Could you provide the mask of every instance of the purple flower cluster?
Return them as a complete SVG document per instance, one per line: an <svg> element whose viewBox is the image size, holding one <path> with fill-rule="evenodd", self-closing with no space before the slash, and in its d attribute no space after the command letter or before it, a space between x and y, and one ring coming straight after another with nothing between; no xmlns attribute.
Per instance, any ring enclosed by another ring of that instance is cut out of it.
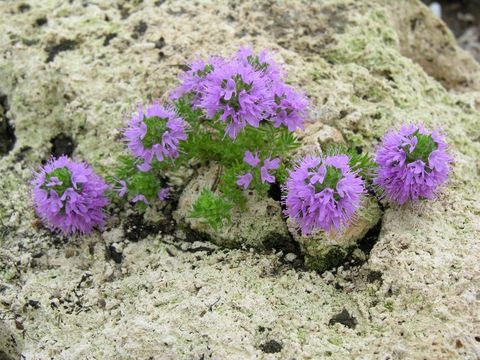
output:
<svg viewBox="0 0 480 360"><path fill-rule="evenodd" d="M182 84L172 91L171 96L171 100L176 100L186 94L193 94L192 104L195 106L199 106L200 97L203 88L203 84L207 75L208 74L213 71L214 67L218 67L223 64L224 60L219 57L213 57L209 59L208 63L200 59L195 61L190 65L190 69L179 76Z"/></svg>
<svg viewBox="0 0 480 360"><path fill-rule="evenodd" d="M263 160L263 164L260 168L260 180L262 184L267 183L271 184L275 182L275 177L269 172L272 170L277 170L280 166L280 158L276 158L272 159L269 157ZM258 152L253 155L250 151L246 151L244 155L244 162L251 166L254 169L258 167L261 161ZM247 189L254 178L253 172L248 172L243 175L238 176L237 185L243 189Z"/></svg>
<svg viewBox="0 0 480 360"><path fill-rule="evenodd" d="M149 171L151 167L151 163L154 157L160 162L167 158L175 159L179 154L178 149L180 141L188 139L185 130L187 125L184 120L177 116L173 110L164 107L157 102L145 109L140 106L138 111L131 119L128 126L124 133L129 148L135 157L144 160L138 167L141 171Z"/></svg>
<svg viewBox="0 0 480 360"><path fill-rule="evenodd" d="M189 71L181 75L182 84L172 93L172 98L176 99L186 94L193 95L193 105L202 108L210 119L217 118L227 124L226 132L230 138L235 139L240 131L248 125L258 127L263 120L271 121L275 127L286 126L291 131L302 128L308 102L304 94L297 92L283 81L283 73L281 69L264 49L257 57L250 48L241 48L234 57L228 60L219 58L212 58L208 64L198 60L192 64Z"/></svg>
<svg viewBox="0 0 480 360"><path fill-rule="evenodd" d="M361 198L365 191L363 180L350 169L348 156L344 155L321 157L308 156L299 161L294 169L289 172L289 177L285 186L286 194L283 199L286 206L285 215L291 218L300 229L303 235L307 235L316 229L322 229L326 231L338 230L343 226L347 226L349 221L361 204Z"/></svg>
<svg viewBox="0 0 480 360"><path fill-rule="evenodd" d="M90 233L94 227L102 227L104 223L104 216L103 209L109 202L105 194L108 186L100 176L96 175L88 164L75 162L62 155L57 159L52 159L36 173L32 181L35 206L36 212L47 227L54 231L60 231L67 235L77 232L84 234Z"/></svg>
<svg viewBox="0 0 480 360"><path fill-rule="evenodd" d="M386 198L399 204L404 204L409 201L416 201L423 198L430 199L434 197L436 189L447 180L450 169L451 158L446 151L447 147L445 136L436 131L430 131L419 125L405 125L398 131L391 131L386 134L376 154L376 161L378 165L378 173L374 183L384 189Z"/></svg>

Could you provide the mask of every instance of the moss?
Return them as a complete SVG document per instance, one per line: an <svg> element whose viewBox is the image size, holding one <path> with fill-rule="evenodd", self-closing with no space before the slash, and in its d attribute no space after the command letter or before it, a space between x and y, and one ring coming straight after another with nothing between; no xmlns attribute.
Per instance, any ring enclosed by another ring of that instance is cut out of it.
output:
<svg viewBox="0 0 480 360"><path fill-rule="evenodd" d="M390 312L392 312L394 309L394 305L392 301L390 300L389 300L384 303L384 308L388 310Z"/></svg>
<svg viewBox="0 0 480 360"><path fill-rule="evenodd" d="M316 252L314 257L307 254L305 257L305 264L308 269L317 271L322 272L332 269L341 265L350 251L346 249L339 246L328 246L324 247L320 253Z"/></svg>

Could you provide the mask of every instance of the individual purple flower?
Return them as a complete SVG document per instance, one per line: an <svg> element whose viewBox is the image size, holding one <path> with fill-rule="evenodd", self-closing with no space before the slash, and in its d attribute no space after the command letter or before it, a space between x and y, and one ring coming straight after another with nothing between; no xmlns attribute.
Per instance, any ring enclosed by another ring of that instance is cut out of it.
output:
<svg viewBox="0 0 480 360"><path fill-rule="evenodd" d="M167 188L162 188L158 193L158 197L160 201L165 201L169 196L170 192L170 188L166 187Z"/></svg>
<svg viewBox="0 0 480 360"><path fill-rule="evenodd" d="M241 187L246 190L249 186L253 178L253 175L250 173L246 173L246 174L239 176L237 181L237 185L240 187Z"/></svg>
<svg viewBox="0 0 480 360"><path fill-rule="evenodd" d="M274 158L276 159L267 158L264 160L263 165L261 168L261 182L264 183L274 183L275 181L275 177L268 172L271 170L276 170L279 168L280 164L280 158Z"/></svg>
<svg viewBox="0 0 480 360"><path fill-rule="evenodd" d="M298 128L304 130L304 119L306 115L306 110L308 105L308 101L304 94L297 92L291 87L282 83L276 83L273 89L275 105L270 120L276 128L280 127L282 125L286 126L289 131L294 131Z"/></svg>
<svg viewBox="0 0 480 360"><path fill-rule="evenodd" d="M119 180L120 188L116 189L117 193L118 193L119 197L124 197L127 192L128 191L126 182L123 180Z"/></svg>
<svg viewBox="0 0 480 360"><path fill-rule="evenodd" d="M308 156L300 160L290 172L285 188L286 194L283 198L286 207L285 215L292 219L305 236L317 229L322 229L326 231L338 230L342 227L347 227L348 223L361 204L361 198L365 191L363 180L354 172L352 172L348 163L350 159L345 155L321 157Z"/></svg>
<svg viewBox="0 0 480 360"><path fill-rule="evenodd" d="M168 108L161 106L158 102L154 102L153 104L145 109L140 106L138 112L133 116L124 132L124 136L133 155L144 162L137 167L142 171L149 171L151 167L151 163L154 157L159 161L163 161L165 157L173 159L179 155L179 142L188 139L185 130L187 125L185 121L176 115L174 111Z"/></svg>
<svg viewBox="0 0 480 360"><path fill-rule="evenodd" d="M32 189L36 212L44 224L54 231L59 231L68 236L74 233L89 234L95 227L102 228L105 222L103 209L109 202L105 194L108 186L102 178L94 173L93 169L88 164L75 162L64 156L53 158L44 166L39 169L32 181Z"/></svg>
<svg viewBox="0 0 480 360"><path fill-rule="evenodd" d="M378 172L373 184L379 185L384 191L384 196L389 200L400 204L404 204L409 201L416 201L420 199L432 199L440 185L447 180L452 159L447 152L447 145L445 141L445 136L436 131L430 131L419 125L403 125L400 131L391 131L386 134L376 154L376 161L378 165Z"/></svg>
<svg viewBox="0 0 480 360"><path fill-rule="evenodd" d="M255 154L255 155L250 152L251 151L246 151L244 154L244 162L248 164L252 167L254 168L259 164L260 160L258 153L258 150Z"/></svg>
<svg viewBox="0 0 480 360"><path fill-rule="evenodd" d="M273 104L273 100L268 82L263 79L262 74L251 67L238 60L233 60L217 67L210 73L206 76L201 100L199 106L205 110L207 117L212 118L218 115L221 122L227 123L226 132L230 138L235 139L238 134L247 124L254 127L258 127L261 121L270 115Z"/></svg>

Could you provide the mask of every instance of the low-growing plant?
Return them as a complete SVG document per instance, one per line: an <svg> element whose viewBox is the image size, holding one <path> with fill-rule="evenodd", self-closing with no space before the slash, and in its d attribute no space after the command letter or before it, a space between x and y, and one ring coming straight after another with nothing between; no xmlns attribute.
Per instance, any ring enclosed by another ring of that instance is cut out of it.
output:
<svg viewBox="0 0 480 360"><path fill-rule="evenodd" d="M119 197L136 204L138 210L143 211L154 202L167 200L171 192L168 182L168 173L195 162L219 164L220 173L214 189L202 189L188 216L202 221L217 230L230 220L233 208L245 209L249 189L265 196L272 185L282 185L284 212L305 236L317 230L337 231L350 225L362 203L362 197L368 196L367 188L375 192L379 197L398 204L433 198L439 186L447 180L452 160L446 150L445 137L437 131L430 131L419 125L405 125L399 130L386 133L374 159L367 153L360 154L344 146L336 146L326 150L323 154L312 154L301 159L291 160L292 150L299 146L295 131L303 130L308 104L307 96L285 82L286 74L265 50L256 55L250 48L242 48L230 58L212 57L207 61L199 60L192 63L187 71L180 75L180 85L172 91L169 104L163 105L158 102L148 105L140 105L122 132L130 154L120 156L115 173L107 179ZM91 232L94 227L102 227L104 220L103 208L108 204L107 191L109 187L87 164L75 162L63 156L41 167L32 183L36 211L45 224L55 231L61 231L66 234Z"/></svg>
<svg viewBox="0 0 480 360"><path fill-rule="evenodd" d="M265 195L272 183L285 180L290 152L299 145L294 130L302 129L308 103L306 96L284 82L285 75L279 65L264 51L256 56L250 48L243 48L230 58L213 57L207 62L199 60L190 65L190 69L180 76L181 85L172 92L170 105L166 107L156 103L145 108L141 105L130 121L124 133L131 156L119 158L121 165L114 177L118 187L119 194L138 204L139 210L144 210L147 203L154 200L157 194L165 188L165 173L195 160L204 163L217 162L222 170L216 194L205 190L200 193L189 216L198 218L217 229L224 221L230 221L231 209L235 206L244 207L245 199L244 190L251 189Z"/></svg>

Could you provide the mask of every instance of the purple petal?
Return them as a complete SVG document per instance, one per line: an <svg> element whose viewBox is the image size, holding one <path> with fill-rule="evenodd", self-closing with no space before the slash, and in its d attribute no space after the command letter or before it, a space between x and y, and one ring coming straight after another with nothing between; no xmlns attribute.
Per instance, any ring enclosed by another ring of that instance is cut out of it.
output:
<svg viewBox="0 0 480 360"><path fill-rule="evenodd" d="M259 158L258 151L257 151L254 156L250 151L246 151L244 154L244 162L248 164L253 167L255 167L259 164L260 160Z"/></svg>
<svg viewBox="0 0 480 360"><path fill-rule="evenodd" d="M248 188L253 178L252 174L251 173L247 173L242 176L239 176L237 181L237 185L246 189Z"/></svg>

